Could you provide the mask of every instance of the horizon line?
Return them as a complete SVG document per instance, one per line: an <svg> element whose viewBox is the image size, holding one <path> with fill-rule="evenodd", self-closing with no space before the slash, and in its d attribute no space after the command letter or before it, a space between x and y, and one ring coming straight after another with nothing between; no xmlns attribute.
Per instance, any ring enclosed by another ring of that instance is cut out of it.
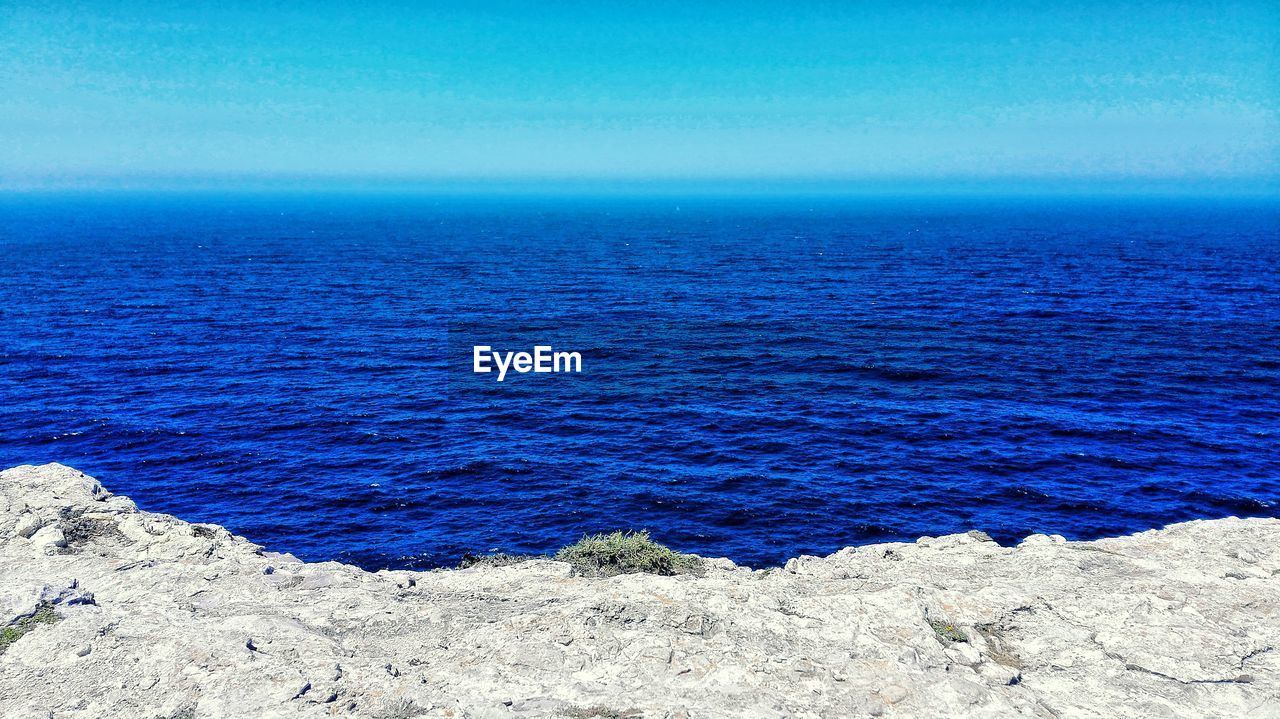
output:
<svg viewBox="0 0 1280 719"><path fill-rule="evenodd" d="M69 175L22 177L0 175L0 194L138 193L320 194L324 193L473 195L480 194L528 195L648 195L691 194L695 195L790 196L936 195L1165 196L1280 197L1280 176L1182 177L1073 177L996 175L933 177L818 177L560 176L463 176L251 174L172 174L131 175Z"/></svg>

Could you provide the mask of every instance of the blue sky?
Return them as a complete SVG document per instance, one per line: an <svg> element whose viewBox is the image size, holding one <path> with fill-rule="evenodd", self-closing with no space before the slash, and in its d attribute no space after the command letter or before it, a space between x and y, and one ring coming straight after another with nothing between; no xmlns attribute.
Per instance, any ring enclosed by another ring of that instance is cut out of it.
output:
<svg viewBox="0 0 1280 719"><path fill-rule="evenodd" d="M1088 182L1256 182L1280 175L1280 3L975 2L601 2L313 3L304 10L273 2L215 3L0 4L0 185L25 186L335 178L558 180L944 181L974 179Z"/></svg>

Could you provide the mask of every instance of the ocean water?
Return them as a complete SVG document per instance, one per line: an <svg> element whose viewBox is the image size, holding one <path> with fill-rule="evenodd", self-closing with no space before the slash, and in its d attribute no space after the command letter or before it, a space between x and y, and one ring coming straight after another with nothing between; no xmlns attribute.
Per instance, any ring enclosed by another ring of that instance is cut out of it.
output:
<svg viewBox="0 0 1280 719"><path fill-rule="evenodd" d="M675 548L762 565L854 544L981 529L1008 543L1035 531L1084 538L1136 531L1194 518L1280 516L1280 210L1265 201L952 199L477 198L408 196L35 195L0 197L0 465L59 461L91 473L148 509L224 525L272 549L377 568L449 566L465 551L547 552L594 531L641 527ZM540 344L582 352L583 374L510 374L504 382L470 371L473 344L518 351Z"/></svg>

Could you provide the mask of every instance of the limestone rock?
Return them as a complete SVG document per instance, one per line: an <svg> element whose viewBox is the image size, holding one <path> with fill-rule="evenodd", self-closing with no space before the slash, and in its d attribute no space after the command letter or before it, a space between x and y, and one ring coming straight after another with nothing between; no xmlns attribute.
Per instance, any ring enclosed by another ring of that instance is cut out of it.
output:
<svg viewBox="0 0 1280 719"><path fill-rule="evenodd" d="M978 532L842 550L828 557L796 557L779 570L754 571L725 560L708 560L703 576L587 578L554 561L438 572L368 571L332 562L313 564L267 551L218 527L145 512L72 468L50 465L0 471L0 623L24 628L0 655L0 716L217 718L308 717L921 717L1280 717L1280 519L1195 521L1129 536L1084 543L1041 534L1005 548ZM28 618L51 610L58 621L34 623Z"/></svg>

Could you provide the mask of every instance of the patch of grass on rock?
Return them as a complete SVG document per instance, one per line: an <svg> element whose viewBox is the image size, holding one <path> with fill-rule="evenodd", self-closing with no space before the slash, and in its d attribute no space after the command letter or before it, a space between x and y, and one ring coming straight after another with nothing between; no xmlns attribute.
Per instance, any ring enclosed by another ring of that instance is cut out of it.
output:
<svg viewBox="0 0 1280 719"><path fill-rule="evenodd" d="M62 618L54 611L53 605L43 601L32 615L19 618L6 627L0 628L0 654L4 653L9 647L25 635L41 624L54 624Z"/></svg>
<svg viewBox="0 0 1280 719"><path fill-rule="evenodd" d="M467 552L461 557L457 568L462 569L473 567L500 567L513 565L544 557L503 553L477 554Z"/></svg>
<svg viewBox="0 0 1280 719"><path fill-rule="evenodd" d="M643 716L642 712L635 710L618 710L600 706L592 706L590 707L574 707L564 710L562 716L568 719L638 719Z"/></svg>
<svg viewBox="0 0 1280 719"><path fill-rule="evenodd" d="M935 620L930 620L930 625L939 641L944 644L959 643L968 641L968 636L958 627L947 622Z"/></svg>
<svg viewBox="0 0 1280 719"><path fill-rule="evenodd" d="M412 719L425 713L425 710L420 707L412 700L403 698L390 701L384 705L380 713L377 714L378 719Z"/></svg>
<svg viewBox="0 0 1280 719"><path fill-rule="evenodd" d="M120 545L130 543L127 537L119 528L117 523L114 519L77 517L63 520L58 524L70 548L79 549L91 543L98 542Z"/></svg>
<svg viewBox="0 0 1280 719"><path fill-rule="evenodd" d="M585 536L578 542L560 549L554 559L570 563L578 573L594 576L612 576L631 573L647 573L667 576L679 574L696 573L701 569L698 558L678 553L663 545L651 540L647 531L633 531Z"/></svg>

